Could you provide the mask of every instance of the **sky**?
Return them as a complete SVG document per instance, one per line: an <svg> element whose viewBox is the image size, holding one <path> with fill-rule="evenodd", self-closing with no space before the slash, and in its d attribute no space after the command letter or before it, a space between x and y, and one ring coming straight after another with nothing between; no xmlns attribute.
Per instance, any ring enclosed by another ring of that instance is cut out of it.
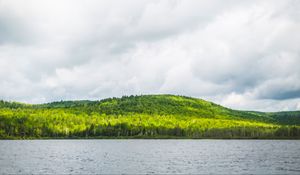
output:
<svg viewBox="0 0 300 175"><path fill-rule="evenodd" d="M234 109L267 111L300 110L300 0L143 0L35 0L0 0L0 99L31 103L42 103L61 100L77 100L84 99L97 100L109 97L120 97L124 95L159 94L173 94L189 96L205 99Z"/></svg>

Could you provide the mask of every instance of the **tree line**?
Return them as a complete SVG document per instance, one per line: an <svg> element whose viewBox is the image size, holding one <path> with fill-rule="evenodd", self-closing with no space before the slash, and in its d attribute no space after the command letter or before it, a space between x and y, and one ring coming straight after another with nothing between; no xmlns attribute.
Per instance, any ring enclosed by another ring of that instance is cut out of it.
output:
<svg viewBox="0 0 300 175"><path fill-rule="evenodd" d="M300 127L295 125L281 125L248 120L237 120L222 118L201 118L193 116L172 115L144 114L133 113L131 114L108 114L96 112L87 112L73 109L57 108L53 109L41 108L0 108L0 138L45 138L49 137L60 138L89 137L93 138L100 137L131 137L150 138L169 137L192 138L300 138Z"/></svg>

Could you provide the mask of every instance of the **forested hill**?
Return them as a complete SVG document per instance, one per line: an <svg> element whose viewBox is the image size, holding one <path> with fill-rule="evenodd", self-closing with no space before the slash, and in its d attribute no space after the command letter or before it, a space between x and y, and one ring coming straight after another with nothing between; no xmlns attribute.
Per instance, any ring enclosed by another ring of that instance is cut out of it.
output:
<svg viewBox="0 0 300 175"><path fill-rule="evenodd" d="M300 111L274 112L267 113L263 112L233 110L205 100L185 96L167 95L147 95L135 96L124 96L121 98L109 98L99 101L90 101L86 100L76 101L63 101L37 105L28 105L19 103L15 103L16 107L24 106L22 107L47 108L49 109L54 108L63 108L84 111L89 113L94 112L99 112L97 113L120 115L136 113L137 114L175 115L185 117L191 116L205 118L234 119L263 121L264 122L273 122L281 124L300 125Z"/></svg>
<svg viewBox="0 0 300 175"><path fill-rule="evenodd" d="M90 101L86 100L78 101L64 101L33 105L15 102L10 102L0 101L0 137L6 138L15 137L71 137L75 136L80 137L98 137L107 136L111 137L120 136L127 137L131 136L148 137L173 136L198 138L217 137L232 137L236 138L245 137L298 137L300 134L300 111L266 113L262 112L244 111L234 110L200 99L182 96L168 95L143 95L139 96L125 96L121 98L110 98L98 101Z"/></svg>

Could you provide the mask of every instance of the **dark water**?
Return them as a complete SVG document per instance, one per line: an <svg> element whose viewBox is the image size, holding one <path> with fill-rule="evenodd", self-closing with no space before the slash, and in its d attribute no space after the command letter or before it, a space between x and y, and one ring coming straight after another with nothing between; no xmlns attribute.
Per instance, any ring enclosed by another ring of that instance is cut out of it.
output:
<svg viewBox="0 0 300 175"><path fill-rule="evenodd" d="M0 140L0 174L95 174L121 174L147 174L151 173L160 174L173 173L184 174L206 174L210 173L217 174L288 174L300 174L300 141L294 140L28 140L22 141Z"/></svg>

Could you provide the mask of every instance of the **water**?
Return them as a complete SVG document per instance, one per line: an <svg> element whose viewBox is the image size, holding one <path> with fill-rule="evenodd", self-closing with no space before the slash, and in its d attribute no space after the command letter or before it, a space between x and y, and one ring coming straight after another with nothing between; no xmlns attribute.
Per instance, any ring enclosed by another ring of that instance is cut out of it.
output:
<svg viewBox="0 0 300 175"><path fill-rule="evenodd" d="M300 174L300 141L296 140L22 140L18 141L8 140L0 140L0 174L102 174L100 173L109 174L152 174L206 174L210 173L219 174Z"/></svg>

